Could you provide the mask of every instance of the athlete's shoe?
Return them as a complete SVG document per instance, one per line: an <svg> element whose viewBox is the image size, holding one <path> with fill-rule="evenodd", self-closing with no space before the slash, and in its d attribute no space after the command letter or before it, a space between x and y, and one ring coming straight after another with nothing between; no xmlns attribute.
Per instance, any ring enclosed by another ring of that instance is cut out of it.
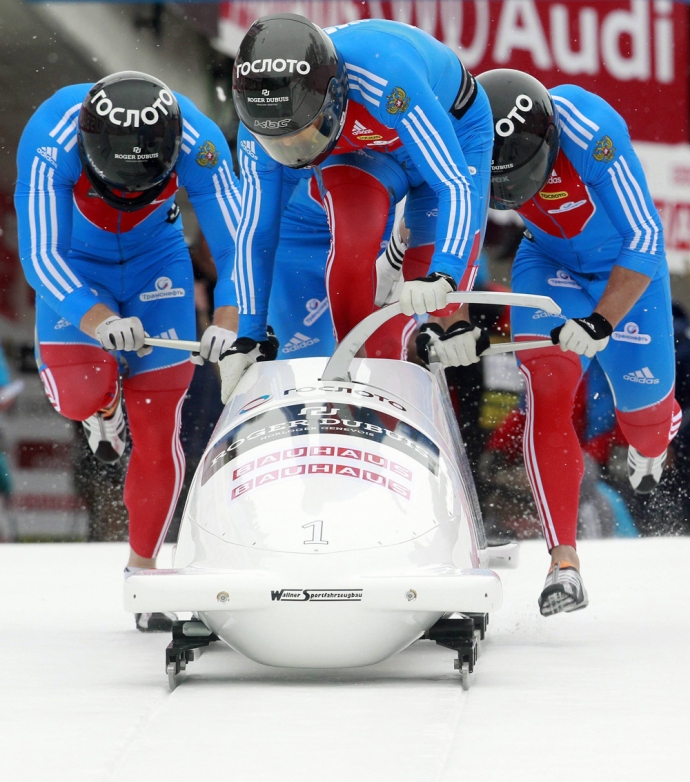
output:
<svg viewBox="0 0 690 782"><path fill-rule="evenodd" d="M135 613L135 620L136 628L143 632L172 632L173 622L177 620L177 616L173 613L167 612L155 612L151 613Z"/></svg>
<svg viewBox="0 0 690 782"><path fill-rule="evenodd" d="M121 389L119 385L116 400L110 408L99 411L81 423L87 436L90 449L101 462L112 463L120 459L126 447L126 427L122 407L122 398Z"/></svg>
<svg viewBox="0 0 690 782"><path fill-rule="evenodd" d="M660 482L667 457L667 450L657 457L651 458L644 456L632 446L629 445L627 467L629 481L636 493L641 494L647 494L654 490Z"/></svg>
<svg viewBox="0 0 690 782"><path fill-rule="evenodd" d="M544 588L538 600L540 611L543 616L549 616L557 613L573 611L584 608L588 605L588 597L578 570L570 563L564 561L552 564L546 579Z"/></svg>

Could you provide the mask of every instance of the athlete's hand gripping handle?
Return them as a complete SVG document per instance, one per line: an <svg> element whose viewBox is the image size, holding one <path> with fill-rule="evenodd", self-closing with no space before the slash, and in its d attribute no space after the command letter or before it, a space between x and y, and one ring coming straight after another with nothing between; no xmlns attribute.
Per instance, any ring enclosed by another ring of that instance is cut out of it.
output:
<svg viewBox="0 0 690 782"><path fill-rule="evenodd" d="M95 333L97 339L105 350L134 351L141 357L150 354L153 348L145 346L145 338L148 336L145 331L141 320L137 317L122 318L118 316L111 316L104 321L96 328Z"/></svg>
<svg viewBox="0 0 690 782"><path fill-rule="evenodd" d="M553 343L559 345L563 351L572 351L579 355L591 358L598 352L604 349L608 344L613 328L607 319L599 313L593 312L588 318L568 319L565 324L556 328L551 331L551 338Z"/></svg>
<svg viewBox="0 0 690 782"><path fill-rule="evenodd" d="M199 352L191 352L190 361L198 365L203 365L206 360L212 363L218 363L221 356L230 350L233 344L237 340L237 335L234 331L217 326L211 325L205 331L201 338Z"/></svg>
<svg viewBox="0 0 690 782"><path fill-rule="evenodd" d="M259 341L246 337L242 337L236 340L230 348L220 356L219 366L221 378L221 399L223 404L227 404L245 371L255 362L267 361L276 359L279 346L279 342L270 326L267 326L267 340Z"/></svg>
<svg viewBox="0 0 690 782"><path fill-rule="evenodd" d="M432 347L437 359L446 367L468 366L479 361L482 353L490 347L489 335L486 331L472 325L466 321L459 321L454 323L444 332L442 327L436 323L428 323L423 326L416 340L417 353L427 366L430 362L429 352Z"/></svg>
<svg viewBox="0 0 690 782"><path fill-rule="evenodd" d="M456 290L457 286L452 277L444 273L436 272L428 276L409 281L405 281L402 287L399 301L402 313L408 316L441 310L446 307L448 295Z"/></svg>
<svg viewBox="0 0 690 782"><path fill-rule="evenodd" d="M375 311L356 326L341 340L325 368L321 378L323 382L344 381L351 381L350 366L355 356L370 336L382 325L391 319L401 314L401 306L399 302ZM462 292L448 294L447 301L451 304L470 304L475 303L530 307L541 309L551 314L560 314L560 307L552 300L546 296L527 294L476 292ZM550 340L541 339L536 341L493 345L485 351L483 355L530 349L541 349L551 344Z"/></svg>

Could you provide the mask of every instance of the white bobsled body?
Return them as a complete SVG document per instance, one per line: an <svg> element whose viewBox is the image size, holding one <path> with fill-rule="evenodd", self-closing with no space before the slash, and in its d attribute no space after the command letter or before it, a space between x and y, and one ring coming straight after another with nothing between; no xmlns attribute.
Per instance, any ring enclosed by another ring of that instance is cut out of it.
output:
<svg viewBox="0 0 690 782"><path fill-rule="evenodd" d="M268 665L295 667L343 667L374 664L405 648L447 613L488 613L500 607L502 597L499 577L489 569L486 542L474 488L441 368L431 372L413 364L389 360L354 359L349 382L321 382L327 359L313 358L254 364L247 372L217 426L197 472L186 505L171 571L152 571L129 578L125 588L126 607L132 611L193 611L223 641L252 659Z"/></svg>

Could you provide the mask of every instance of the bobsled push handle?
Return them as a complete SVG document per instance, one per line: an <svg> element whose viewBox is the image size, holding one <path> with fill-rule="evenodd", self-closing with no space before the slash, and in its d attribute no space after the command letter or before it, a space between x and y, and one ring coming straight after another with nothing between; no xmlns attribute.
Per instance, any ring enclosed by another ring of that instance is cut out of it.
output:
<svg viewBox="0 0 690 782"><path fill-rule="evenodd" d="M371 314L351 330L338 345L327 365L321 381L350 381L349 367L353 358L369 337L371 337L379 327L389 320L401 314L400 304L396 302ZM527 294L480 292L456 292L448 294L447 304L488 304L529 307L542 310L550 314L561 314L561 309L550 297ZM521 345L521 349L528 349L528 344L532 347L550 345L550 341L543 340L537 343L528 343ZM507 352L504 345L502 351L494 351L490 348L484 355L490 352Z"/></svg>
<svg viewBox="0 0 690 782"><path fill-rule="evenodd" d="M145 346L158 347L162 347L170 349L193 352L200 352L200 342L194 341L160 338L154 338L146 336L144 342Z"/></svg>

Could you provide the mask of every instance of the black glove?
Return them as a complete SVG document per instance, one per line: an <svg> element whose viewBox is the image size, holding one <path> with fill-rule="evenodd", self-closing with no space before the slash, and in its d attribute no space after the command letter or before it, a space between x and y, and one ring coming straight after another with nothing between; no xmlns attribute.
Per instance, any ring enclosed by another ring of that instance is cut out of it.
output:
<svg viewBox="0 0 690 782"><path fill-rule="evenodd" d="M424 364L428 366L430 362L429 353L429 346L439 340L443 336L444 332L443 328L438 323L426 323L421 328L419 333L416 338L415 342L417 355Z"/></svg>
<svg viewBox="0 0 690 782"><path fill-rule="evenodd" d="M248 337L241 337L236 339L230 347L220 355L220 361L228 356L239 353L251 355L252 360L256 362L274 360L276 359L279 347L279 342L271 326L269 324L266 328L266 340L258 341Z"/></svg>
<svg viewBox="0 0 690 782"><path fill-rule="evenodd" d="M568 319L566 323L552 330L551 337L552 342L559 345L563 351L571 350L577 354L590 358L607 346L610 337L613 332L613 328L606 318L599 313L594 312L586 318Z"/></svg>
<svg viewBox="0 0 690 782"><path fill-rule="evenodd" d="M232 346L220 356L219 365L221 380L221 398L223 405L227 403L244 373L252 363L273 360L277 358L279 343L271 327L267 326L266 340L258 341L248 337L243 337L236 339Z"/></svg>
<svg viewBox="0 0 690 782"><path fill-rule="evenodd" d="M429 346L433 345L438 360L445 366L468 366L479 361L479 357L490 345L488 333L484 330L474 326L466 321L456 321L445 331L436 323L424 324L416 341L418 354L428 366Z"/></svg>

